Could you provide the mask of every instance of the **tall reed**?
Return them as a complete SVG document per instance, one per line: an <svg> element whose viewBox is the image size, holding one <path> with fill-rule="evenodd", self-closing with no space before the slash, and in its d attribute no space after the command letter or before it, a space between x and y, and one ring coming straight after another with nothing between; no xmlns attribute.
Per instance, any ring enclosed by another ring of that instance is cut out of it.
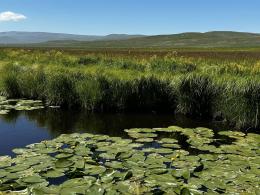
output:
<svg viewBox="0 0 260 195"><path fill-rule="evenodd" d="M0 49L0 94L12 98L26 98L41 99L52 105L58 105L64 107L76 107L86 109L90 111L109 112L141 111L150 112L179 112L194 117L212 118L217 113L221 113L224 119L233 123L239 127L260 128L260 62L258 58L251 59L221 58L217 59L213 56L189 57L184 57L172 52L166 55L154 55L150 57L123 56L119 54L110 56L106 54L82 54L76 52L72 54L54 50L45 51L37 50Z"/></svg>

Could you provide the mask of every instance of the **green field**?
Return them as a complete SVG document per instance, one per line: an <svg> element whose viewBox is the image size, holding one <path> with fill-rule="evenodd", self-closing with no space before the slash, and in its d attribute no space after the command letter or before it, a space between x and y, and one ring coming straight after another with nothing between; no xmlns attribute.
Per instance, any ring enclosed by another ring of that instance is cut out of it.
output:
<svg viewBox="0 0 260 195"><path fill-rule="evenodd" d="M77 50L21 49L4 49L0 49L0 94L9 98L26 98L43 100L49 104L70 108L79 108L86 109L92 112L122 112L137 111L182 113L192 117L205 118L220 118L239 128L259 128L260 122L259 108L260 104L260 52L256 49L246 51L235 49L214 49L210 51L195 49L180 49L176 50L170 49L156 50L148 49L131 50L123 49Z"/></svg>

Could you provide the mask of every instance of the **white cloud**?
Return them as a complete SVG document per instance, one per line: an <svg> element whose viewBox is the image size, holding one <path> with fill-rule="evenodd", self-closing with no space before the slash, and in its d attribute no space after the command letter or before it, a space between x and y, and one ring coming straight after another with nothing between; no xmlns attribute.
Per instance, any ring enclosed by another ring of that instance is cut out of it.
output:
<svg viewBox="0 0 260 195"><path fill-rule="evenodd" d="M27 17L22 14L15 13L10 11L8 11L0 13L0 22L2 21L6 22L7 21L15 21L15 22L26 19Z"/></svg>

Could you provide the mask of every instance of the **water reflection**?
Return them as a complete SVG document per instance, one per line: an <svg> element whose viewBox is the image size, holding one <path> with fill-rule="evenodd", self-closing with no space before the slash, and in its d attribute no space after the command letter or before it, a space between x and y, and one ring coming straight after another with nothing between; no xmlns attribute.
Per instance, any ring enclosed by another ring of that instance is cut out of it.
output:
<svg viewBox="0 0 260 195"><path fill-rule="evenodd" d="M127 128L142 127L159 127L161 126L166 127L173 124L174 120L172 115L164 115L142 114L117 114L113 113L109 114L93 114L85 111L69 110L52 110L40 110L29 112L25 112L23 113L29 121L36 122L39 127L43 127L47 128L51 136L55 137L63 133L83 132L87 132L97 134L106 134L114 136L124 136L125 134L123 130Z"/></svg>
<svg viewBox="0 0 260 195"><path fill-rule="evenodd" d="M85 111L52 109L44 109L46 110L24 111L13 111L7 115L0 116L0 155L9 154L7 155L12 155L11 151L13 148L20 147L47 139L51 139L64 133L85 132L96 134L105 134L113 136L118 136L125 137L128 135L122 130L130 128L144 128L167 127L173 125L177 125L183 127L187 127L191 128L201 126L211 128L215 130L225 130L226 126L221 123L213 123L209 121L193 120L190 119L181 115L165 114L143 114L139 113L117 114L113 113L109 114L92 114Z"/></svg>

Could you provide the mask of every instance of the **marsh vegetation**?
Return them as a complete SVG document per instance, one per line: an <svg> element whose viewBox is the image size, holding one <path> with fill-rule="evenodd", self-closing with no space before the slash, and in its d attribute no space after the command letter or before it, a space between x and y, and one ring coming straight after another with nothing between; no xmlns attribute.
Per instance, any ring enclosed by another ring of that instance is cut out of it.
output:
<svg viewBox="0 0 260 195"><path fill-rule="evenodd" d="M23 194L167 194L236 194L240 193L255 194L259 188L259 139L258 130L260 126L259 106L260 102L260 58L257 50L249 51L193 51L187 50L177 51L161 50L100 50L92 51L88 50L0 49L0 122L15 124L19 122L26 128L28 121L36 121L35 134L26 137L34 142L26 146L29 141L22 137L22 147L14 148L15 144L9 144L2 153L10 156L0 156L0 191ZM168 125L177 114L198 120L217 121L218 128L214 130L203 127L197 127L200 123L189 124L185 121L180 123L184 128ZM144 123L137 123L130 117L120 125L121 117L112 124L114 118L109 117L107 124L89 117L89 113L107 113L115 116L115 113L131 113ZM6 132L4 139L14 135L21 135L27 131L18 130L22 132ZM147 120L141 115L134 114L152 113L153 117L149 116ZM167 118L162 116L162 121L158 117L162 113L168 113ZM41 132L40 126L47 129L47 135ZM224 124L242 131L229 130ZM0 124L0 128L7 128L6 124ZM78 112L88 113L82 116ZM148 128L139 128L145 124ZM22 112L23 119L18 119Z"/></svg>
<svg viewBox="0 0 260 195"><path fill-rule="evenodd" d="M229 51L194 52L188 51L177 52L168 50L163 52L149 51L116 51L107 52L99 51L53 50L1 49L0 54L0 94L8 98L23 98L40 100L44 101L47 105L84 109L94 112L122 112L137 111L182 113L194 117L209 118L228 121L228 123L240 128L259 128L260 82L260 60L256 50L243 52Z"/></svg>

